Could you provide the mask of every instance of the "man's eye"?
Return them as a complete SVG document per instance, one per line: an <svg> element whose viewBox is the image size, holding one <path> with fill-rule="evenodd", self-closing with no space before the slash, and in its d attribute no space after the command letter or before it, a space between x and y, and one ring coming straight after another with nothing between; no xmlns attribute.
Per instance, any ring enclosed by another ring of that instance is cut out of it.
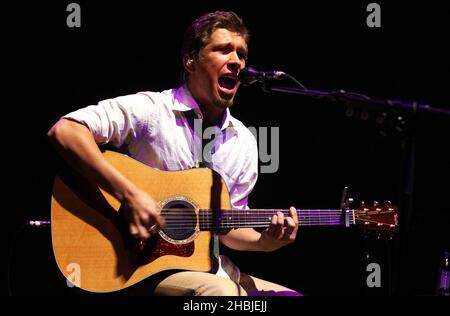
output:
<svg viewBox="0 0 450 316"><path fill-rule="evenodd" d="M218 47L213 50L216 51L226 52L229 50L225 47Z"/></svg>

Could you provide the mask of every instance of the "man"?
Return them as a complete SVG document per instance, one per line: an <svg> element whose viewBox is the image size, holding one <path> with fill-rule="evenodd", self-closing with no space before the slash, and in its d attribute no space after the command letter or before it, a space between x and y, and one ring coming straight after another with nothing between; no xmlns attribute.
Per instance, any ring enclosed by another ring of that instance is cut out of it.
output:
<svg viewBox="0 0 450 316"><path fill-rule="evenodd" d="M249 195L255 184L257 176L257 148L255 139L248 129L230 115L229 108L232 104L239 85L238 74L245 66L247 55L248 32L241 19L234 12L214 12L198 18L186 31L182 51L185 84L181 87L159 93L145 92L103 101L96 106L90 106L68 114L56 123L47 134L65 159L85 176L121 201L128 221L130 234L138 240L146 240L154 231L154 227L162 228L165 222L158 213L156 203L152 197L138 188L107 162L101 154L97 144L109 143L117 147L126 146L130 155L154 168L165 170L181 170L197 167L201 161L219 173L229 188L232 208L246 210ZM197 272L177 272L164 279L156 286L155 294L164 295L238 295L277 294L297 295L298 293L282 286L240 273L239 269L225 256L221 256L220 266L216 274ZM222 243L235 250L273 251L294 241L298 228L296 209L291 208L289 218L280 213L273 216L270 227L261 233L249 228L234 229L219 237ZM217 137L215 150L209 158L199 157L196 144L203 144L195 128L200 121L202 130L213 128L223 133L224 137Z"/></svg>

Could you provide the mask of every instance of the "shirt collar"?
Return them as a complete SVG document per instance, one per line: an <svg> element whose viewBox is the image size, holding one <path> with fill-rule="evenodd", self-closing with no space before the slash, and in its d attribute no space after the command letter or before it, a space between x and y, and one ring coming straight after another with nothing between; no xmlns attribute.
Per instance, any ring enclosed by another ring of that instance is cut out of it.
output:
<svg viewBox="0 0 450 316"><path fill-rule="evenodd" d="M201 112L197 103L194 99L187 87L185 83L181 87L176 90L175 91L175 101L173 104L173 109L177 111L181 111L183 112L193 110L199 113Z"/></svg>
<svg viewBox="0 0 450 316"><path fill-rule="evenodd" d="M186 85L187 84L183 84L182 86L175 91L175 101L173 104L173 110L184 112L189 111L194 111L197 116L197 118L202 119L203 117L199 107ZM235 124L233 124L234 119L231 115L229 108L227 108L224 115L220 129L223 131L230 127L233 131L237 132L237 129L234 128Z"/></svg>

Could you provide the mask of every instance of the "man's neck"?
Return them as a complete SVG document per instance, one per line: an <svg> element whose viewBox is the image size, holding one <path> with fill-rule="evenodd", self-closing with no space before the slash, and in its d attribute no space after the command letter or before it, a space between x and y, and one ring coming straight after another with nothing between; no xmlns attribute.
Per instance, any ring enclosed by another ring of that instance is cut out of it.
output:
<svg viewBox="0 0 450 316"><path fill-rule="evenodd" d="M215 106L212 104L206 104L202 102L197 98L189 87L189 83L188 82L187 86L193 98L196 102L198 105L203 117L203 128L205 128L213 126L220 126L223 120L223 118L225 114L226 109Z"/></svg>
<svg viewBox="0 0 450 316"><path fill-rule="evenodd" d="M223 116L225 115L225 109L220 109L212 105L204 105L200 103L199 102L199 107L203 116L203 128L205 128L213 126L220 126L223 120Z"/></svg>

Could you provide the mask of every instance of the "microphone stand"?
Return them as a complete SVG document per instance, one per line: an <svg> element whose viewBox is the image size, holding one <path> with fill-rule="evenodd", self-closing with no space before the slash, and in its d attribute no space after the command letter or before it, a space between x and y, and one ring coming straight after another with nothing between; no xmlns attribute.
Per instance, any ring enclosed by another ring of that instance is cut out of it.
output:
<svg viewBox="0 0 450 316"><path fill-rule="evenodd" d="M432 107L431 106L414 102L409 103L397 100L385 100L375 99L358 93L346 92L342 90L329 92L306 89L301 89L292 87L278 86L272 86L266 80L263 84L262 89L266 92L282 92L286 93L297 94L329 99L333 101L344 101L344 102L374 110L381 111L380 107L405 109L413 112L426 111L431 113L450 116L450 110L440 108Z"/></svg>
<svg viewBox="0 0 450 316"><path fill-rule="evenodd" d="M450 110L433 107L415 102L410 103L397 100L384 100L376 99L357 93L346 92L342 90L329 92L306 89L302 86L302 88L297 88L277 85L273 85L271 81L267 80L260 80L261 88L266 92L279 92L309 96L318 99L327 99L333 101L344 102L349 107L381 112L383 119L389 118L389 114L394 117L395 129L402 135L401 140L402 158L400 207L399 240L397 252L398 258L396 273L397 279L393 282L394 292L401 295L408 294L409 284L411 274L408 273L408 250L407 245L408 237L412 229L413 200L415 171L415 142L416 138L415 131L417 115L418 112L427 112L439 115L445 115L450 117ZM300 85L299 82L289 75L286 77Z"/></svg>

